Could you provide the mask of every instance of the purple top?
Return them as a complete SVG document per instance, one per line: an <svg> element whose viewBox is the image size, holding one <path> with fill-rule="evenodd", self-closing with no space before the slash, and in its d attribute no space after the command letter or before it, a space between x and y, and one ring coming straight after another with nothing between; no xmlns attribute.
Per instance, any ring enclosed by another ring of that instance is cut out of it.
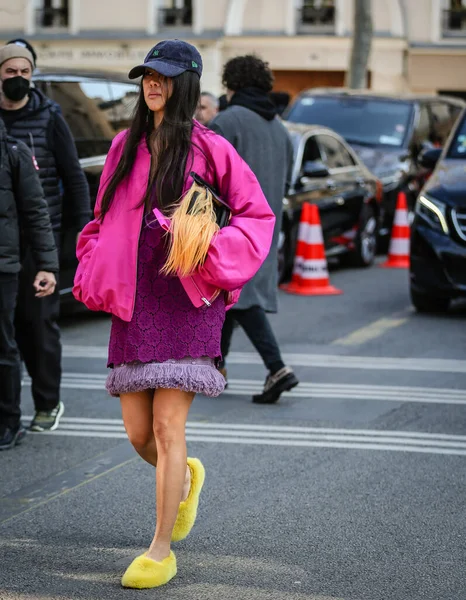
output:
<svg viewBox="0 0 466 600"><path fill-rule="evenodd" d="M147 363L153 361L162 362L173 359L208 357L216 359L221 356L220 344L221 332L225 316L225 298L222 293L209 307L194 308L177 277L164 276L159 273L166 259L166 250L161 227L155 222L148 227L144 222L139 242L136 295L134 313L130 322L126 322L113 315L109 346L108 367L135 362Z"/></svg>

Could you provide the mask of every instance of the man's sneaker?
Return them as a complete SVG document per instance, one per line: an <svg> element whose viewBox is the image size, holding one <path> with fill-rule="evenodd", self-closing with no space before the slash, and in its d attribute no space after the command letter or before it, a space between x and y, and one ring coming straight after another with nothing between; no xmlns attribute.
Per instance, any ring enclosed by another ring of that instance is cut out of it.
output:
<svg viewBox="0 0 466 600"><path fill-rule="evenodd" d="M24 438L26 434L26 430L21 423L14 428L6 428L1 430L0 435L0 450L8 450L21 443Z"/></svg>
<svg viewBox="0 0 466 600"><path fill-rule="evenodd" d="M64 412L64 404L60 401L57 407L50 411L37 411L29 427L32 432L37 432L52 431L56 429L59 425L59 421Z"/></svg>
<svg viewBox="0 0 466 600"><path fill-rule="evenodd" d="M278 401L282 393L291 389L298 385L299 381L291 368L285 366L273 375L268 375L265 383L263 393L253 396L252 402L262 404L272 404Z"/></svg>

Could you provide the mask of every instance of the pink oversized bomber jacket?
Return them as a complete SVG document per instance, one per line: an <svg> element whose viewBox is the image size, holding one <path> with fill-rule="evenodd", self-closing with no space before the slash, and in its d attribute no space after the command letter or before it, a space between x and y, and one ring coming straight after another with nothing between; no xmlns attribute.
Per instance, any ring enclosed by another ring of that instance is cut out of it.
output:
<svg viewBox="0 0 466 600"><path fill-rule="evenodd" d="M237 302L242 287L254 276L267 256L272 240L275 218L255 176L228 141L195 122L192 135L193 149L193 162L189 166L185 180L184 194L192 184L189 172L194 171L218 189L220 197L230 206L232 216L229 224L216 234L212 242L204 265L191 275L179 279L194 306L210 305L210 301L217 296L220 289L228 292L227 309ZM117 189L110 209L103 221L99 220L101 203L106 184L116 168L122 152L126 135L126 130L115 137L105 163L95 209L95 217L82 231L77 248L78 266L75 277L73 291L74 297L92 310L110 312L125 321L131 321L135 303L138 247L144 209L140 204L145 194L150 171L151 157L145 141L141 141L132 171L126 180ZM157 209L153 214L166 230L170 224Z"/></svg>

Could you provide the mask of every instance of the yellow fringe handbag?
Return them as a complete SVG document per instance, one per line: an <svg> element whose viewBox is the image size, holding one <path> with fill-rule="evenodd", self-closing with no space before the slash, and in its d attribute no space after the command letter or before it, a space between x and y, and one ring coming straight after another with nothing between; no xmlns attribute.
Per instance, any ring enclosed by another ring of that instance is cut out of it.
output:
<svg viewBox="0 0 466 600"><path fill-rule="evenodd" d="M227 225L231 216L231 211L224 201L219 197L214 188L193 171L190 175L194 182L174 211L171 218L170 237L170 245L167 260L162 270L162 274L171 275L188 276L204 263L212 240L216 233L223 227Z"/></svg>

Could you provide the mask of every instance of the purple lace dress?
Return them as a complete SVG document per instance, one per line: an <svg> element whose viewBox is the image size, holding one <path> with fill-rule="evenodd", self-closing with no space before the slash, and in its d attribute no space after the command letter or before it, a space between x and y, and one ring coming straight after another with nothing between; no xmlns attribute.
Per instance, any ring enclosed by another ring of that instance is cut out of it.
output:
<svg viewBox="0 0 466 600"><path fill-rule="evenodd" d="M224 378L215 367L221 355L220 344L221 332L225 316L225 301L223 293L208 307L195 308L177 277L169 277L159 274L166 258L166 252L162 229L156 222L148 226L144 220L139 243L136 297L132 321L126 322L113 315L109 346L108 366L113 369L107 379L106 388L111 395L161 388L172 388L199 393L209 396L217 396L223 391L225 384Z"/></svg>

